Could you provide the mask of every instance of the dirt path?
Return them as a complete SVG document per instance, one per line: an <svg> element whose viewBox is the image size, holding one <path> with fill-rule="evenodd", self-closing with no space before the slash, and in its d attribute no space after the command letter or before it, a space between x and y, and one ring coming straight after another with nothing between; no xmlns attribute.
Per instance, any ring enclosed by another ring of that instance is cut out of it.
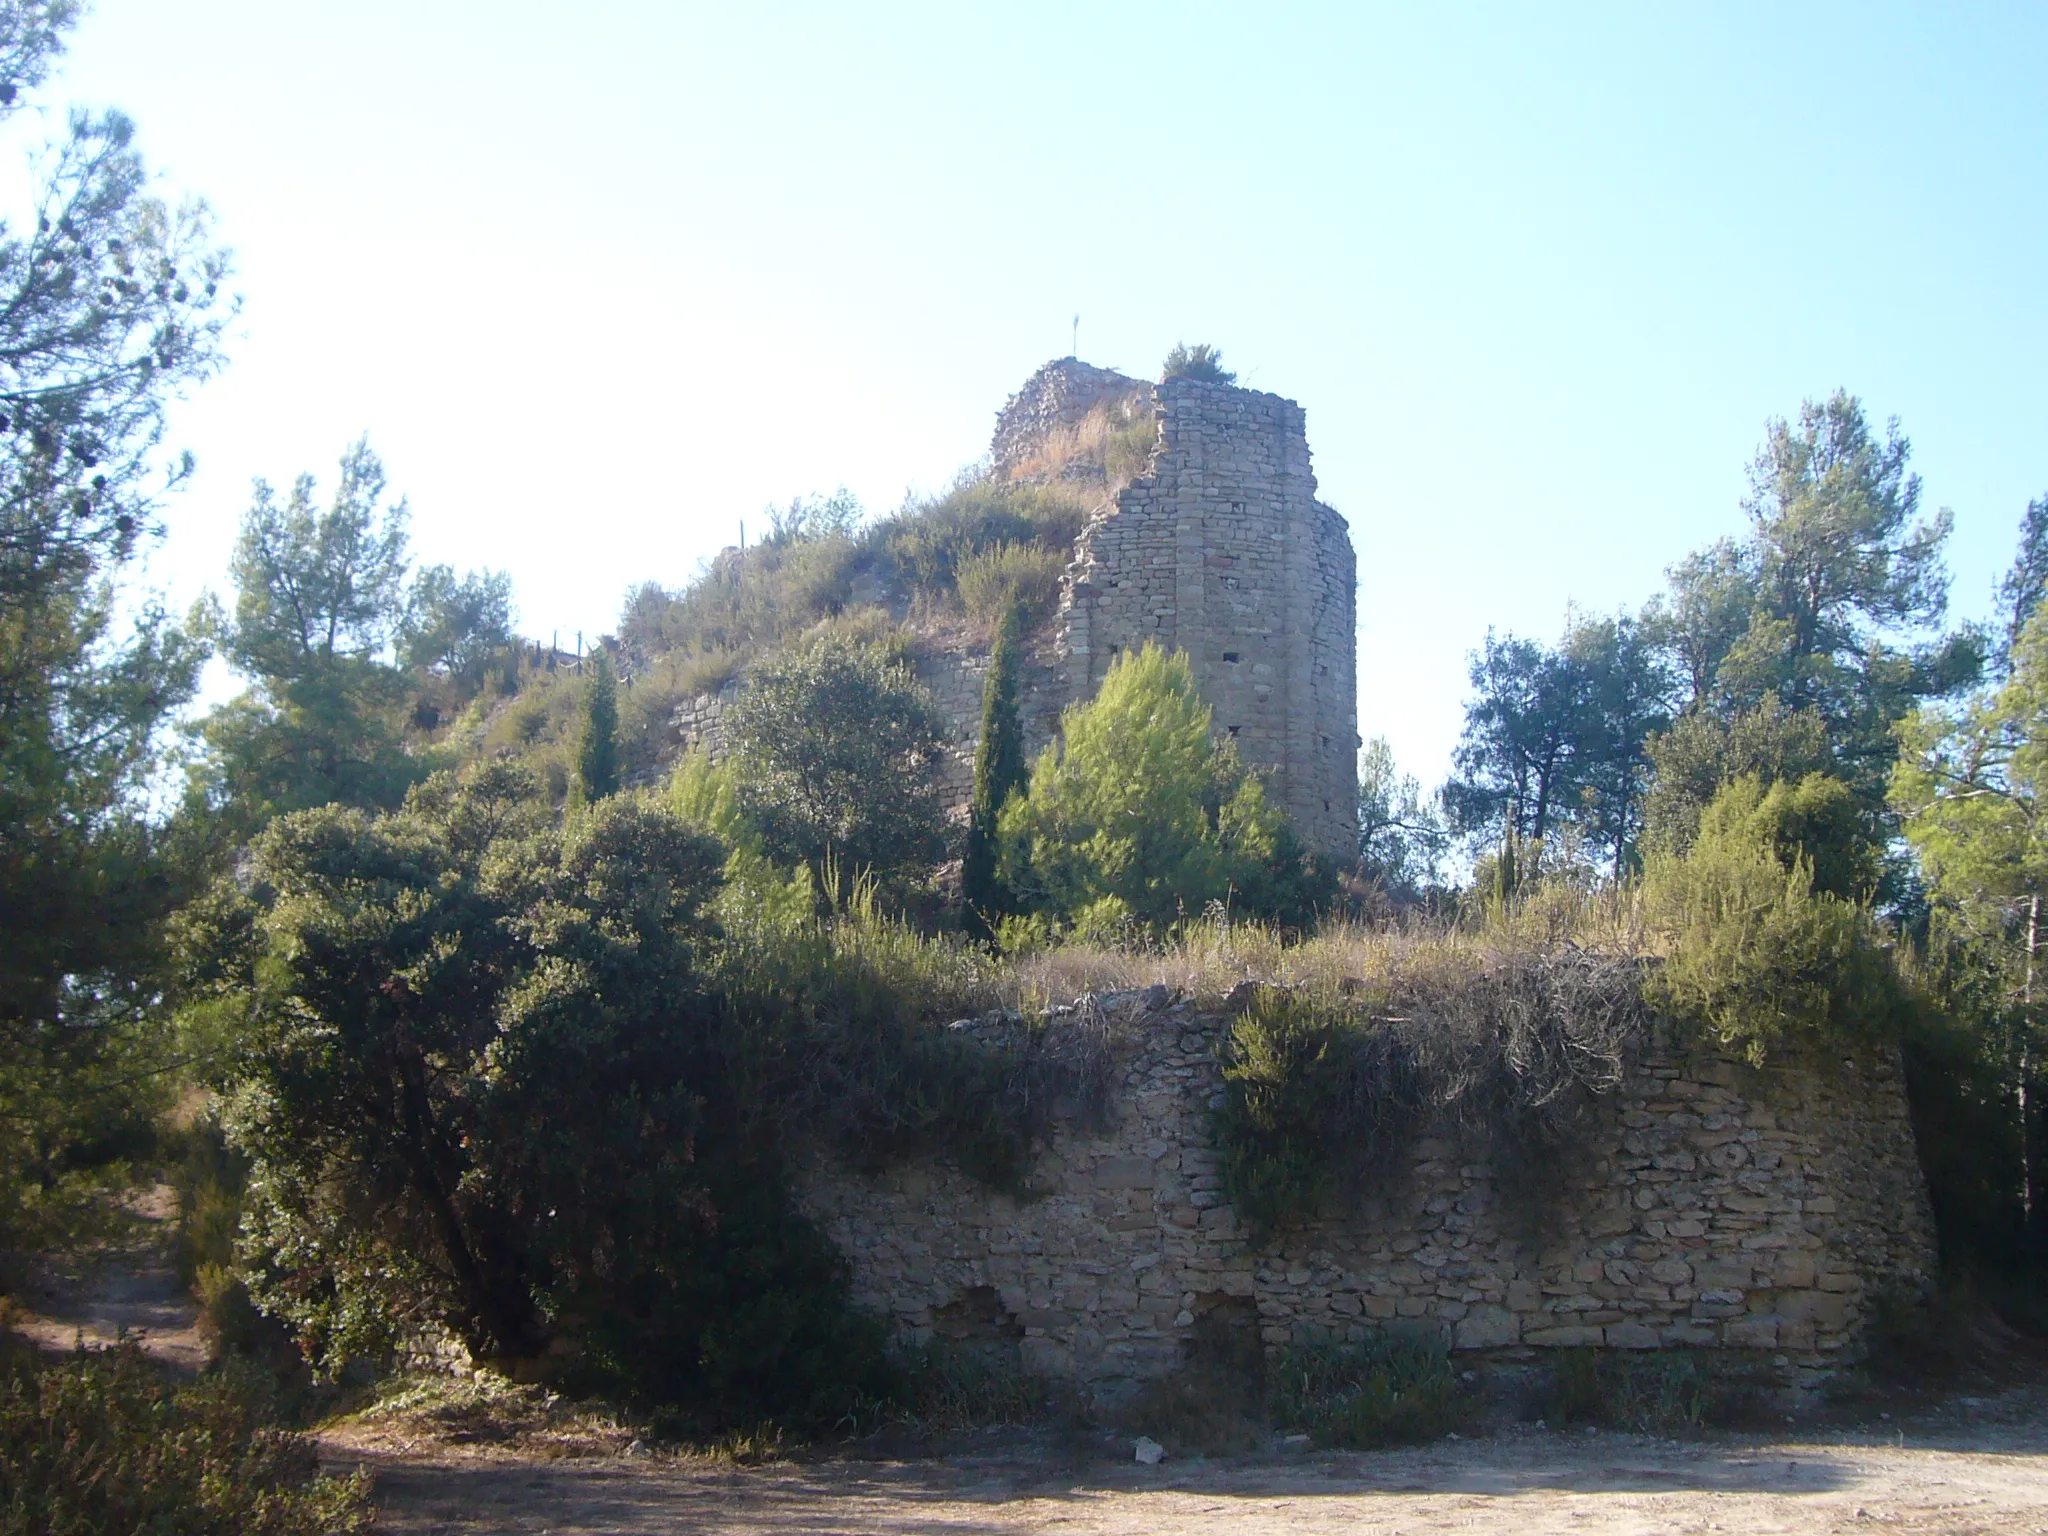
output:
<svg viewBox="0 0 2048 1536"><path fill-rule="evenodd" d="M1297 1454L1141 1467L1104 1462L1077 1466L1041 1446L918 1462L832 1462L751 1469L654 1458L544 1463L493 1452L413 1452L330 1434L324 1449L334 1465L366 1460L376 1470L385 1531L452 1536L492 1533L665 1533L968 1536L983 1534L1283 1536L1492 1532L1507 1536L1605 1536L1639 1532L1798 1533L1898 1531L1936 1533L2048 1533L2048 1416L2035 1401L2011 1401L1886 1435L1813 1441L1744 1438L1682 1443L1635 1436L1525 1431L1398 1452Z"/></svg>
<svg viewBox="0 0 2048 1536"><path fill-rule="evenodd" d="M145 1225L135 1237L110 1249L90 1265L71 1271L45 1271L15 1299L29 1309L13 1318L11 1328L50 1352L68 1351L82 1338L90 1347L110 1344L123 1333L134 1336L150 1354L185 1372L198 1372L207 1362L207 1349L196 1328L198 1308L189 1290L178 1282L169 1250L169 1238L176 1211L175 1196L167 1186L158 1186L137 1202L136 1211Z"/></svg>

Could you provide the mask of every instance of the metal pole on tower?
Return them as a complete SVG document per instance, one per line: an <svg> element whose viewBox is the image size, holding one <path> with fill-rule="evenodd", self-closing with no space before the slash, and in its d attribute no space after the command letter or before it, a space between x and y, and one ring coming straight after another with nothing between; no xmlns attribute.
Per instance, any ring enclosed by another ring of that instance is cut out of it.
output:
<svg viewBox="0 0 2048 1536"><path fill-rule="evenodd" d="M1080 317L1077 313L1072 319L1072 337L1070 357L1078 359L1078 328Z"/></svg>

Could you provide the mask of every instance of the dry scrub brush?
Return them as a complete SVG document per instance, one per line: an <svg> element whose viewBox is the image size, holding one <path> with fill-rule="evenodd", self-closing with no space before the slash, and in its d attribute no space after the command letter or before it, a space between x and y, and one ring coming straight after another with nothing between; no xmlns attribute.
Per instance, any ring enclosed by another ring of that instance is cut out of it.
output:
<svg viewBox="0 0 2048 1536"><path fill-rule="evenodd" d="M1642 993L1647 958L1610 926L1608 946L1595 949L1526 922L1500 922L1480 930L1341 935L1329 947L1357 967L1329 986L1328 953L1293 986L1262 988L1232 1028L1226 1044L1225 1098L1216 1123L1227 1189L1242 1215L1256 1227L1311 1217L1340 1191L1393 1173L1400 1148L1434 1130L1485 1143L1527 1167L1530 1154L1563 1148L1593 1101L1618 1089L1653 1019Z"/></svg>

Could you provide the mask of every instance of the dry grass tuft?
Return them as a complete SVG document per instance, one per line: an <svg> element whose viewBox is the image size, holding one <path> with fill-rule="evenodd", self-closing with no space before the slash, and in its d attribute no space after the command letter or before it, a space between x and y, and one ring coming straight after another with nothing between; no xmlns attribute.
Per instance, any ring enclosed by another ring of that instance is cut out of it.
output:
<svg viewBox="0 0 2048 1536"><path fill-rule="evenodd" d="M1020 1007L1065 1002L1088 993L1124 991L1162 983L1205 1005L1215 1005L1246 980L1289 988L1318 1003L1428 988L1432 982L1450 983L1496 963L1501 955L1572 950L1629 960L1653 951L1634 892L1543 890L1508 914L1463 921L1421 917L1394 924L1331 923L1299 943L1262 924L1206 917L1179 925L1158 945L1125 947L1071 943L1015 958L1002 980L1006 999Z"/></svg>
<svg viewBox="0 0 2048 1536"><path fill-rule="evenodd" d="M1012 478L1048 482L1101 479L1111 497L1148 471L1160 435L1154 412L1152 386L1145 385L1126 393L1099 401L1079 422L1050 432L1036 454L1012 467Z"/></svg>
<svg viewBox="0 0 2048 1536"><path fill-rule="evenodd" d="M539 1461L624 1456L640 1439L640 1429L618 1411L603 1404L575 1401L540 1386L515 1384L495 1375L480 1373L474 1377L433 1374L397 1378L375 1403L332 1426L349 1443L396 1446L409 1450L425 1447L467 1447L499 1449Z"/></svg>

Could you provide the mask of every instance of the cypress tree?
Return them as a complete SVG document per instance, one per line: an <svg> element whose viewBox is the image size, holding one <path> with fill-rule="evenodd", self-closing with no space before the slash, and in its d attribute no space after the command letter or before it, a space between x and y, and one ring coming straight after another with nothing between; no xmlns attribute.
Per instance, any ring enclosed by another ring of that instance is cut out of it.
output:
<svg viewBox="0 0 2048 1536"><path fill-rule="evenodd" d="M594 666L586 697L586 718L579 748L578 767L584 799L591 802L610 796L618 791L617 697L616 684L606 653L599 649L594 658Z"/></svg>
<svg viewBox="0 0 2048 1536"><path fill-rule="evenodd" d="M1008 909L1008 895L997 875L997 818L1008 797L1026 783L1027 773L1017 701L1019 675L1018 638L1020 615L1012 605L999 627L985 681L981 733L975 760L974 791L962 871L962 887L968 930L983 938L991 937L991 919Z"/></svg>

